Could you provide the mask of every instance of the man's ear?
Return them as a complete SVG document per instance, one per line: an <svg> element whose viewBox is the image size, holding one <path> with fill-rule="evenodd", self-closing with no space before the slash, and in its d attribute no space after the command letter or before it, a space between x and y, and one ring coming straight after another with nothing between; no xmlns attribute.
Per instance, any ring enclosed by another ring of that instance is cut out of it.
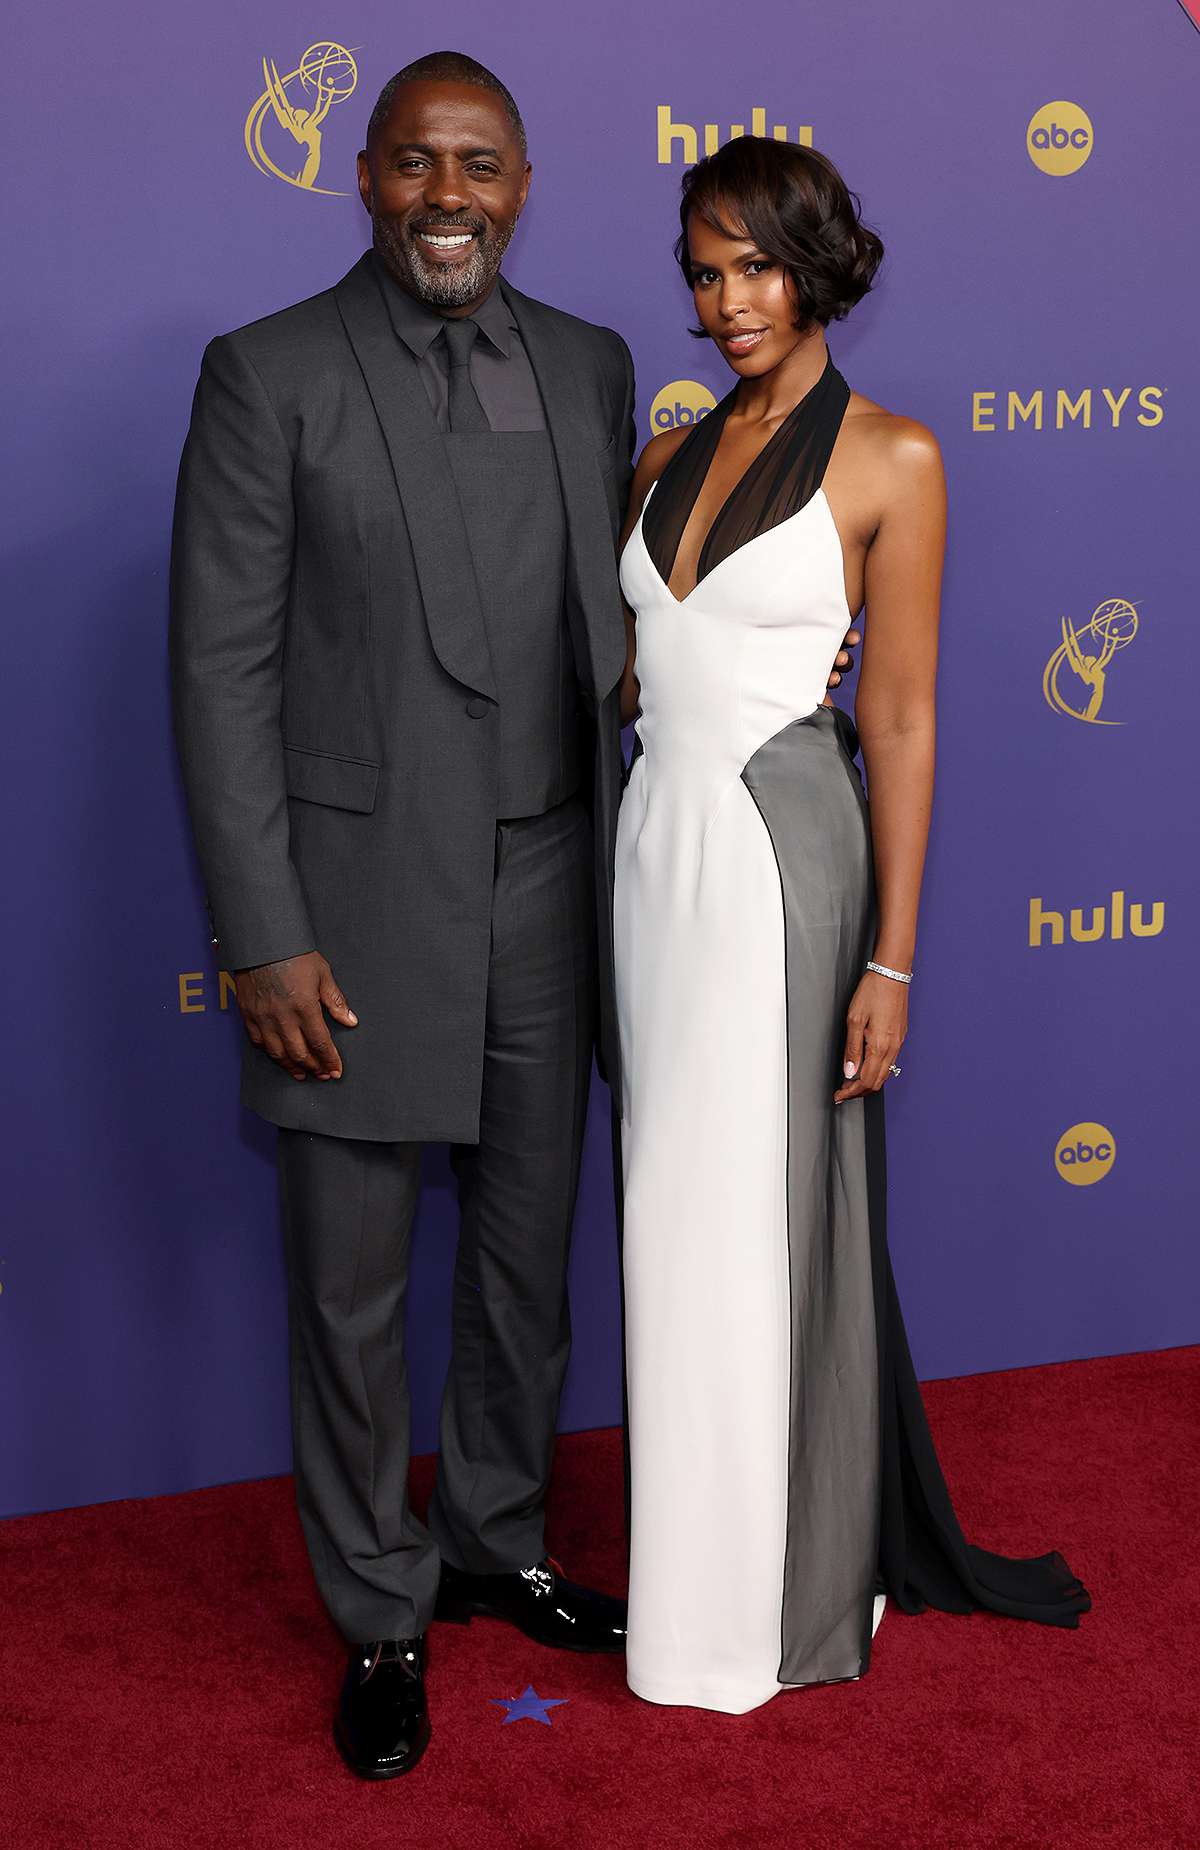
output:
<svg viewBox="0 0 1200 1850"><path fill-rule="evenodd" d="M365 209L370 213L372 209L372 187L368 158L365 151L360 151L357 157L357 177L359 194Z"/></svg>

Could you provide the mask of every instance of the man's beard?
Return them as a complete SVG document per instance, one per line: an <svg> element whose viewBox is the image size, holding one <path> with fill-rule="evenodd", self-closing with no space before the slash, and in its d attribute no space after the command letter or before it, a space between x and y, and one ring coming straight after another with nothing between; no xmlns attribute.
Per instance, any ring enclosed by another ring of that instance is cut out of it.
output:
<svg viewBox="0 0 1200 1850"><path fill-rule="evenodd" d="M449 233L471 231L477 236L470 260L461 268L436 261L418 246L415 225L397 226L394 221L373 213L374 243L384 262L405 290L438 309L459 308L485 294L500 269L501 261L515 229L515 222L506 228L491 227L482 219L463 216L446 219L422 218L421 229Z"/></svg>

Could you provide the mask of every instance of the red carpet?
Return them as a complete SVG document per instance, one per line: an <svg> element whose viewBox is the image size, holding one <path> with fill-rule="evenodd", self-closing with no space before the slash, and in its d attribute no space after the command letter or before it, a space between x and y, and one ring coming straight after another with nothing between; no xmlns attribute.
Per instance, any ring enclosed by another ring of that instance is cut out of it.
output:
<svg viewBox="0 0 1200 1850"><path fill-rule="evenodd" d="M1018 1554L1059 1546L1092 1591L1095 1607L1074 1633L977 1616L886 1616L865 1681L784 1696L744 1719L652 1708L627 1694L619 1660L580 1659L543 1650L493 1622L432 1632L430 1689L435 1741L418 1771L393 1785L361 1785L340 1766L325 1719L341 1669L341 1651L311 1587L287 1479L51 1514L1 1523L0 1829L12 1850L224 1850L235 1845L284 1850L775 1850L1029 1850L1168 1850L1200 1839L1194 1788L1198 1709L1197 1544L1200 1348L950 1380L927 1387L931 1421L966 1530L982 1544ZM550 1543L574 1575L616 1588L622 1557L618 1435L598 1432L561 1441ZM546 1725L505 1719L490 1699L516 1697L531 1682L541 1696L567 1700Z"/></svg>

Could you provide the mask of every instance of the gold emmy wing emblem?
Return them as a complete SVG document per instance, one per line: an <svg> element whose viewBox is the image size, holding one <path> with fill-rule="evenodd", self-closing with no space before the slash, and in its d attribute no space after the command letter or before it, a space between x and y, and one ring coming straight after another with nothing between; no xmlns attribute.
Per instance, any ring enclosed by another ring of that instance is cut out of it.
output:
<svg viewBox="0 0 1200 1850"><path fill-rule="evenodd" d="M1107 671L1116 653L1133 642L1140 624L1134 604L1120 598L1101 602L1086 625L1076 629L1067 618L1062 619L1062 642L1047 662L1043 677L1043 690L1046 700L1056 712L1091 724L1118 725L1125 722L1099 717L1107 686ZM1063 668L1069 668L1074 678L1064 692L1060 684Z"/></svg>
<svg viewBox="0 0 1200 1850"><path fill-rule="evenodd" d="M323 126L331 108L354 93L359 75L352 51L335 42L318 42L305 49L295 70L281 76L273 59L263 58L264 90L254 103L246 119L244 137L246 150L256 169L302 189L331 196L345 196L337 190L316 185L321 162ZM281 160L287 160L285 133L300 151L299 165L289 172L273 158L263 138L267 125Z"/></svg>

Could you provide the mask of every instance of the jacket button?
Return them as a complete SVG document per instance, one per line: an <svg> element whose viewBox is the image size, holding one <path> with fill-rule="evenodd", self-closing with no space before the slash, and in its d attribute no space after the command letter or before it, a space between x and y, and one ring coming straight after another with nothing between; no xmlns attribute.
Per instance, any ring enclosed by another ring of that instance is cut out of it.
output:
<svg viewBox="0 0 1200 1850"><path fill-rule="evenodd" d="M478 719L486 716L489 710L490 703L486 700L481 698L476 698L468 702L466 706L466 712L472 719Z"/></svg>

